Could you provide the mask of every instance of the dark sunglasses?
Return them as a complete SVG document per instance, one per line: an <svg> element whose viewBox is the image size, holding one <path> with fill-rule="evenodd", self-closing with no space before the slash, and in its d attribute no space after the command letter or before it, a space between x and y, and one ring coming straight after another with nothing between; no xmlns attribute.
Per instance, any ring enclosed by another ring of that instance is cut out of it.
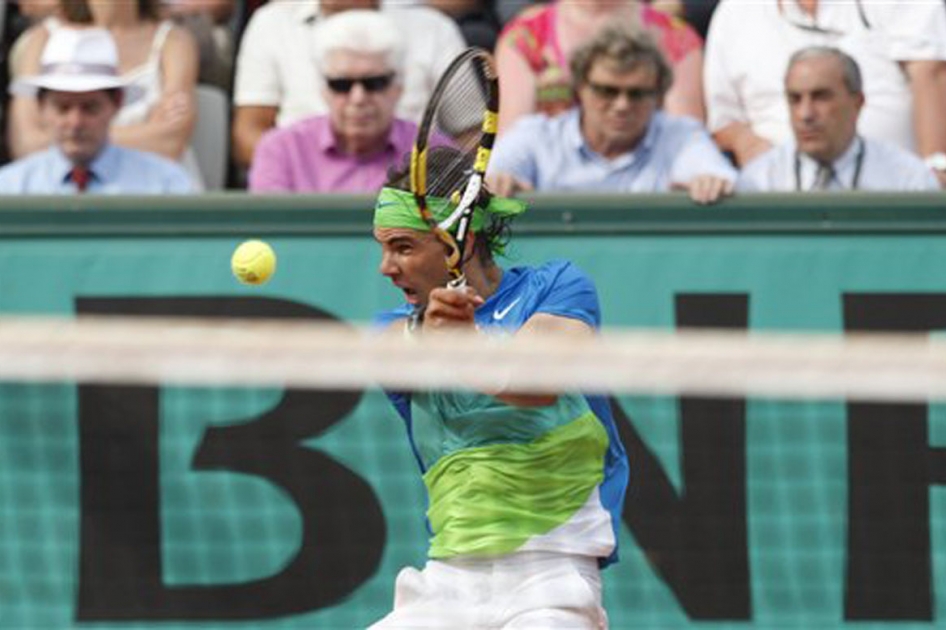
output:
<svg viewBox="0 0 946 630"><path fill-rule="evenodd" d="M597 83L589 81L587 84L595 94L597 96L605 100L615 100L622 92L630 102L640 102L646 99L658 96L658 90L653 88L639 88L635 87L629 88L622 88L618 86Z"/></svg>
<svg viewBox="0 0 946 630"><path fill-rule="evenodd" d="M391 85L394 79L394 73L387 73L389 74L360 77L354 77L350 78L346 77L326 78L326 84L332 92L348 94L356 84L360 84L364 90L370 93L384 91Z"/></svg>

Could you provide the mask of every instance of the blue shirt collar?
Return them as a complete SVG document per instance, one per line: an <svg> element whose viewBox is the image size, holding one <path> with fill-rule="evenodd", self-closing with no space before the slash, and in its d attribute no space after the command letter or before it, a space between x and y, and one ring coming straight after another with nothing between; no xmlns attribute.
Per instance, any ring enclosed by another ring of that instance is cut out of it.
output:
<svg viewBox="0 0 946 630"><path fill-rule="evenodd" d="M118 174L121 160L118 151L108 142L101 150L88 167L92 177L91 182L99 184L114 180ZM70 175L73 168L72 162L65 156L57 145L50 149L53 162L53 167L58 174L60 182L67 183L70 179Z"/></svg>

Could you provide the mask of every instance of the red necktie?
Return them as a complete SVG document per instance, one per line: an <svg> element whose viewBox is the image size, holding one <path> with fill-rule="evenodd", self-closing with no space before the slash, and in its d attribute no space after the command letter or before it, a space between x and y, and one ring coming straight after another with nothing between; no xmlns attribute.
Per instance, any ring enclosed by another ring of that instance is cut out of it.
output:
<svg viewBox="0 0 946 630"><path fill-rule="evenodd" d="M90 172L86 167L80 166L75 166L70 173L70 178L75 184L78 192L82 193L86 191L90 178Z"/></svg>

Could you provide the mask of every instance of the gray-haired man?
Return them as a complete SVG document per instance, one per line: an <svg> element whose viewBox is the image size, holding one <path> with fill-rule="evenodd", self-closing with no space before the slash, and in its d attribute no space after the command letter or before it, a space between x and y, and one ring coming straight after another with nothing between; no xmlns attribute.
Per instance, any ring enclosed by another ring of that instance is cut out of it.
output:
<svg viewBox="0 0 946 630"><path fill-rule="evenodd" d="M860 70L854 58L835 48L818 46L801 49L791 57L785 79L785 89L794 141L776 147L746 165L737 184L738 191L800 191L880 190L897 191L939 190L936 176L917 156L895 146L857 135L857 122L865 102Z"/></svg>

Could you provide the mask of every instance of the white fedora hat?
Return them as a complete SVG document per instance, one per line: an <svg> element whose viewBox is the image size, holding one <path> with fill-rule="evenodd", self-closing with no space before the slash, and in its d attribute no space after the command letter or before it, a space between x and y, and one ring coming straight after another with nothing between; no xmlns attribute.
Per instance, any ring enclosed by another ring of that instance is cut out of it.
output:
<svg viewBox="0 0 946 630"><path fill-rule="evenodd" d="M69 92L87 92L112 89L127 89L127 83L118 73L118 54L114 40L107 30L99 28L79 28L59 27L52 30L41 57L40 74L14 81L9 91L18 94L34 95L40 89ZM129 93L126 98L133 99Z"/></svg>

